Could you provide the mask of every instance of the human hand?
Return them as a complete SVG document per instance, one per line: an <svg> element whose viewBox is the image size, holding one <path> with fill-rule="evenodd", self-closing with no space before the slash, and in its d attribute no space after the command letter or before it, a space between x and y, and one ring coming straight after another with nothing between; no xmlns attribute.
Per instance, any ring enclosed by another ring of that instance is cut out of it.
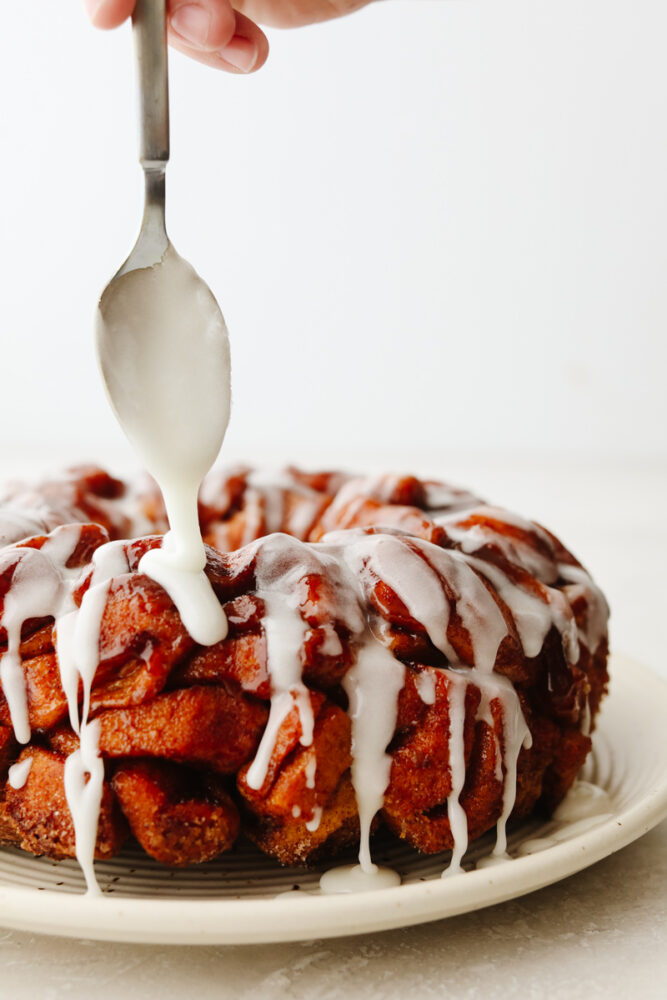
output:
<svg viewBox="0 0 667 1000"><path fill-rule="evenodd" d="M167 0L169 43L183 53L209 66L235 73L248 73L261 68L268 55L268 41L257 22L276 27L295 27L329 19L354 11L368 4L372 0L232 0L211 0ZM137 0L84 0L84 5L94 26L105 29L117 27L130 16Z"/></svg>

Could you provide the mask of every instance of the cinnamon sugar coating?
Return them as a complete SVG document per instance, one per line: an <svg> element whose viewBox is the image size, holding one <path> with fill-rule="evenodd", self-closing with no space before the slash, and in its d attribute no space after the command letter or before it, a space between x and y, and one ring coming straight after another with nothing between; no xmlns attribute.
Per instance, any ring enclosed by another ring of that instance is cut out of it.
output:
<svg viewBox="0 0 667 1000"><path fill-rule="evenodd" d="M96 857L117 854L130 831L148 853L163 863L178 866L203 862L227 850L242 832L283 864L309 864L357 842L360 829L352 777L353 752L345 680L357 662L360 643L331 553L385 539L432 575L448 610L439 643L420 609L420 594L406 594L397 580L384 579L370 556L363 564L361 614L372 634L406 669L392 738L390 779L375 826L383 824L422 852L438 852L454 846L450 814L454 767L453 685L462 685L462 753L466 777L458 800L466 813L470 840L482 835L499 822L507 793L507 704L483 682L485 669L510 683L533 741L518 752L514 818L554 808L567 792L591 747L590 731L608 682L605 600L573 555L549 532L460 490L409 476L354 478L337 472L305 473L291 468L271 481L245 468L211 475L200 492L200 520L207 547L207 574L230 622L228 637L213 647L198 646L187 633L170 598L160 586L138 571L139 560L166 527L160 497L149 484L139 489L87 467L35 488L14 487L0 508L0 613L11 596L12 580L26 547L40 550L61 524L83 525L67 566L81 571L72 592L78 605L90 583L91 554L109 539L141 534L125 546L129 572L112 580L101 623L98 664L92 688L90 718L100 720L99 750L106 767ZM74 834L62 782L65 757L77 747L58 670L57 639L52 618L26 620L21 633L20 654L26 685L32 740L22 749L13 737L8 704L0 692L0 840L56 858L74 856ZM299 661L313 722L312 742L304 744L304 718L295 704L278 725L260 788L247 779L270 717L272 687L266 612L258 566L276 531L295 540L280 544L302 571L293 575L288 597L303 627ZM30 755L33 761L23 788L12 788L7 779L9 765ZM485 665L485 639L492 631L498 638ZM0 653L7 648L7 631L0 626Z"/></svg>

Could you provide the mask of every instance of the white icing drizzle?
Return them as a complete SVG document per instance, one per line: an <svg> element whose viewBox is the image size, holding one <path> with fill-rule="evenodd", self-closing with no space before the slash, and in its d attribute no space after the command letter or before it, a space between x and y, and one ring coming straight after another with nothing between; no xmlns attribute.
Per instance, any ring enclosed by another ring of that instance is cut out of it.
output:
<svg viewBox="0 0 667 1000"><path fill-rule="evenodd" d="M381 807L390 778L391 758L385 751L394 734L399 694L405 680L405 669L383 642L383 628L369 627L364 611L369 593L379 578L391 588L454 668L447 670L449 703L451 791L447 803L454 845L450 873L459 872L468 841L467 820L459 801L466 777L463 739L466 686L473 682L482 692L481 714L494 729L489 703L496 698L502 706L504 755L497 739L496 775L503 783L503 809L498 825L497 853L504 851L506 822L514 803L517 759L521 748L530 738L516 694L510 682L493 671L497 650L508 630L498 606L465 554L441 549L428 542L398 534L372 533L357 530L329 533L317 546L308 546L281 534L251 547L256 554L256 588L266 607L265 626L268 665L272 686L270 717L257 753L246 778L251 788L262 788L281 725L296 703L300 714L303 745L312 742L312 710L302 678L302 650L307 626L300 614L299 582L306 574L326 570L339 585L340 617L356 643L356 661L343 679L352 725L352 778L360 821L360 867L367 875L374 871L369 842L373 818ZM446 578L455 598L458 615L470 635L474 654L475 670L461 664L447 636L450 608L440 577ZM431 672L421 672L418 691L427 704L435 701L435 680ZM314 774L307 769L307 784L314 783Z"/></svg>
<svg viewBox="0 0 667 1000"><path fill-rule="evenodd" d="M334 657L343 654L343 646L340 639L332 625L325 624L320 627L320 632L324 635L324 639L320 642L319 651L322 655Z"/></svg>
<svg viewBox="0 0 667 1000"><path fill-rule="evenodd" d="M579 645L576 624L568 601L560 591L545 586L541 596L531 593L509 579L501 569L481 559L469 556L466 562L480 574L489 580L512 613L526 657L537 657L550 630L554 625L562 635L564 653L568 663L576 663L579 657Z"/></svg>
<svg viewBox="0 0 667 1000"><path fill-rule="evenodd" d="M68 756L65 763L64 780L65 791L75 830L76 856L85 877L88 895L94 896L100 893L94 870L94 857L104 781L104 765L98 751L99 735L99 720L89 722L83 718L79 733L81 746Z"/></svg>
<svg viewBox="0 0 667 1000"><path fill-rule="evenodd" d="M481 688L485 704L496 698L502 703L505 747L505 772L503 790L503 807L498 826L496 852L504 853L506 838L505 827L515 801L517 759L521 747L530 745L530 734L522 714L516 692L509 681L493 671L498 648L507 631L503 617L495 602L461 553L442 550L426 542L411 540L410 545L398 536L370 536L376 539L368 565L400 598L413 618L425 628L433 644L456 666L458 659L447 637L449 607L440 579L433 569L437 568L455 592L458 613L470 634L474 651L475 671L448 672L450 732L449 753L452 789L448 799L448 813L454 844L452 859L447 872L453 874L461 870L461 859L467 847L467 819L459 800L465 781L465 764L463 746L463 731L465 716L465 690L468 680ZM421 558L410 546L419 549L428 559Z"/></svg>
<svg viewBox="0 0 667 1000"><path fill-rule="evenodd" d="M424 493L425 507L429 512L438 512L439 516L454 510L459 511L463 508L467 508L479 503L479 499L466 490L450 486L443 483L428 481L422 484Z"/></svg>
<svg viewBox="0 0 667 1000"><path fill-rule="evenodd" d="M145 573L164 588L177 608L184 626L195 642L206 646L213 645L226 637L228 629L228 623L221 605L203 569L183 568L178 555L172 563L175 535L171 531L164 536L161 548L148 551L139 562L139 571Z"/></svg>
<svg viewBox="0 0 667 1000"><path fill-rule="evenodd" d="M353 523L358 512L370 500L383 504L388 504L400 480L399 476L386 474L366 477L354 477L345 482L337 491L332 502L326 510L322 522L326 526L336 526L336 530L344 529Z"/></svg>
<svg viewBox="0 0 667 1000"><path fill-rule="evenodd" d="M74 826L76 856L84 874L88 895L99 895L99 890L94 871L94 858L104 779L104 764L98 753L99 724L97 720L89 721L91 687L99 661L99 640L102 619L112 578L125 574L129 570L123 542L112 542L99 547L93 554L91 580L82 600L80 608L56 619L57 652L62 686L67 699L70 723L79 736L79 747L66 758L64 777L65 791ZM79 713L79 686L83 691L82 707Z"/></svg>
<svg viewBox="0 0 667 1000"><path fill-rule="evenodd" d="M380 503L388 503L395 488L400 479L399 476L387 474L364 477L356 477L349 480L338 491L327 513L337 517L348 505L359 500L363 503L366 499L372 499Z"/></svg>
<svg viewBox="0 0 667 1000"><path fill-rule="evenodd" d="M5 550L3 560L16 562L2 617L2 625L7 630L8 648L0 665L0 674L16 738L26 744L30 738L27 695L19 651L21 631L24 622L32 618L54 618L59 670L73 729L80 734L80 748L65 761L65 790L74 825L77 856L84 872L89 893L95 893L97 888L92 867L104 773L103 764L97 754L97 727L87 721L90 699L90 689L99 660L99 631L111 575L128 569L121 542L109 543L98 548L93 557L93 570L89 588L84 594L80 609L76 608L71 592L82 572L66 566L79 541L82 529L79 524L57 528L39 549L14 547ZM79 717L79 680L83 683L83 708Z"/></svg>
<svg viewBox="0 0 667 1000"><path fill-rule="evenodd" d="M436 700L436 690L435 677L433 673L429 671L420 671L415 678L415 684L419 695L422 701L428 705L433 705Z"/></svg>
<svg viewBox="0 0 667 1000"><path fill-rule="evenodd" d="M310 832L316 832L319 827L321 820L323 811L322 806L316 805L313 811L313 815L311 819L305 823L306 829Z"/></svg>
<svg viewBox="0 0 667 1000"><path fill-rule="evenodd" d="M357 642L356 662L343 678L352 724L352 778L360 821L360 868L368 874L374 872L369 840L373 819L383 802L391 771L391 757L385 752L395 730L398 696L404 684L405 669L387 647L377 629L370 630L361 610L377 578L389 586L455 669L447 669L449 694L451 791L447 803L454 845L450 874L460 870L468 839L466 814L458 801L465 782L464 744L465 692L469 682L482 690L481 716L495 729L489 703L496 698L502 706L504 754L497 739L496 776L503 781L503 809L498 825L497 854L505 850L505 824L514 804L518 753L531 739L512 684L493 670L498 648L508 631L498 606L464 554L401 535L357 531L331 532L316 546L305 546L282 534L255 546L257 594L265 601L268 669L273 683L269 721L247 779L252 788L262 787L281 724L296 703L300 712L303 745L312 741L312 709L302 701L307 690L301 678L301 657L306 625L299 612L299 581L309 572L327 570L343 585L341 592L358 593L357 601L343 600L339 615ZM456 600L457 613L469 633L474 651L475 670L460 664L447 636L450 609L440 577L446 578ZM435 680L431 671L418 674L418 691L428 705L435 700ZM314 775L307 769L307 784L314 783Z"/></svg>
<svg viewBox="0 0 667 1000"><path fill-rule="evenodd" d="M263 534L283 531L300 540L305 540L323 504L323 495L298 480L287 470L253 470L247 475L245 501L254 508L253 527L257 524L257 515L263 513L264 521ZM298 502L288 507L286 501L288 493L297 494Z"/></svg>
<svg viewBox="0 0 667 1000"><path fill-rule="evenodd" d="M37 508L33 510L27 509L14 509L9 505L4 505L0 517L0 543L2 547L27 537L38 535L49 530L48 513Z"/></svg>
<svg viewBox="0 0 667 1000"><path fill-rule="evenodd" d="M586 607L586 618L584 626L579 628L579 639L585 643L590 651L594 652L605 635L609 616L609 606L602 592L583 567L559 563L559 576L568 582L562 591L568 601L573 603L580 597L584 596Z"/></svg>
<svg viewBox="0 0 667 1000"><path fill-rule="evenodd" d="M247 545L259 537L262 533L263 521L263 514L260 502L260 497L258 491L247 490L244 499L245 503L244 508L244 528L241 540L241 546Z"/></svg>
<svg viewBox="0 0 667 1000"><path fill-rule="evenodd" d="M232 503L232 496L230 488L230 481L246 475L246 468L242 466L233 466L225 468L214 468L206 475L200 487L199 498L202 504L215 510L219 517L223 517L228 514Z"/></svg>
<svg viewBox="0 0 667 1000"><path fill-rule="evenodd" d="M463 728L465 720L465 686L470 683L479 689L481 698L475 718L486 722L493 733L495 748L495 778L503 783L502 810L496 826L496 843L493 854L498 857L504 856L506 849L506 825L515 803L518 758L522 747L529 748L532 744L532 738L521 709L518 697L510 681L500 674L480 675L479 670L458 668L456 672L448 671L448 679L456 677L459 687L464 687L463 694L455 691L455 698L449 697L450 729L449 753L452 770L452 791L448 800L448 812L454 843L452 860L446 873L456 874L461 870L461 860L467 847L467 821L458 801L465 780L464 761ZM495 731L495 724L490 704L495 700L500 702L503 728L502 746ZM463 783L460 777L463 770Z"/></svg>
<svg viewBox="0 0 667 1000"><path fill-rule="evenodd" d="M8 773L8 782L13 789L20 789L25 785L31 769L33 760L32 756L28 756L22 760L10 766Z"/></svg>
<svg viewBox="0 0 667 1000"><path fill-rule="evenodd" d="M581 731L584 736L591 736L592 719L590 703L590 696L588 693L585 698L581 722Z"/></svg>
<svg viewBox="0 0 667 1000"><path fill-rule="evenodd" d="M256 755L246 777L249 787L262 788L281 725L295 704L299 712L302 746L312 744L313 718L309 693L302 679L302 649L308 626L300 614L300 581L310 572L321 572L325 567L337 588L341 619L357 643L356 664L347 672L343 684L349 700L353 754L352 777L360 820L360 864L367 874L376 870L370 858L369 837L374 816L382 806L391 768L391 757L385 752L395 730L398 695L404 683L405 668L370 630L362 608L365 604L365 587L373 584L369 574L373 553L384 538L359 532L345 547L333 543L309 546L285 535L273 535L270 542L256 544L256 592L265 604L264 626L267 644L267 661L272 687L269 719ZM306 787L315 787L315 755L306 764ZM317 806L315 815L306 825L311 833L318 828L321 815Z"/></svg>
<svg viewBox="0 0 667 1000"><path fill-rule="evenodd" d="M306 539L313 525L322 506L321 495L313 491L309 491L310 497L305 492L305 488L301 486L299 501L289 510L286 526L286 530L295 537L301 539Z"/></svg>
<svg viewBox="0 0 667 1000"><path fill-rule="evenodd" d="M10 587L5 599L2 623L7 632L7 650L3 655L0 664L0 678L9 709L15 736L20 744L29 743L31 733L30 729L26 683L19 651L22 627L25 621L31 618L44 618L59 610L63 597L63 582L62 577L47 557L38 549L9 549L12 559L18 559Z"/></svg>
<svg viewBox="0 0 667 1000"><path fill-rule="evenodd" d="M99 638L102 619L112 579L129 571L124 542L118 541L103 544L94 551L89 584L77 608L72 595L81 578L81 569L69 569L66 564L81 538L82 525L68 525L55 530L39 548L15 547L4 549L1 565L16 564L5 599L1 625L7 630L8 647L0 663L0 677L17 741L26 744L30 738L27 692L19 651L22 625L31 618L54 618L56 650L62 688L67 700L70 722L80 741L79 748L66 758L64 773L65 792L74 827L76 855L85 876L88 894L98 894L93 864L104 778L104 765L98 753L99 723L89 720L91 688L99 662Z"/></svg>
<svg viewBox="0 0 667 1000"><path fill-rule="evenodd" d="M223 516L228 511L231 504L229 480L235 478L244 481L243 502L244 524L242 544L248 544L264 534L283 531L300 540L305 540L318 516L329 500L329 494L312 488L295 476L292 470L252 469L238 468L230 470L215 470L204 479L200 492L200 501ZM345 477L340 474L331 477L330 489L335 492ZM294 495L296 502L288 503L288 494Z"/></svg>
<svg viewBox="0 0 667 1000"><path fill-rule="evenodd" d="M465 781L465 762L463 750L464 742L465 698L467 687L467 680L451 671L448 674L449 735L449 764L451 779L451 789L447 799L447 813L454 844L450 864L442 873L443 878L462 872L461 861L468 845L468 831L467 816L460 803L460 797Z"/></svg>
<svg viewBox="0 0 667 1000"><path fill-rule="evenodd" d="M265 605L264 625L271 690L270 716L246 780L252 789L263 787L282 723L296 707L302 746L313 746L314 718L310 692L303 679L305 641L311 628L302 615L305 576L324 573L334 590L337 621L320 624L319 653L333 657L344 654L337 624L347 633L357 658L343 679L352 727L352 777L360 823L359 864L323 875L322 891L360 891L397 883L397 873L378 869L371 859L370 831L390 780L392 757L386 752L395 732L399 697L405 681L405 666L390 652L391 630L368 601L378 581L390 588L445 658L447 667L428 667L413 674L419 698L429 707L438 701L437 670L447 673L451 786L446 808L454 844L448 874L459 872L468 841L467 818L459 800L466 780L464 741L466 689L473 684L482 694L475 718L487 722L495 741L495 777L503 783L502 808L491 864L506 857L506 824L515 802L517 761L522 746L530 746L530 737L513 684L493 670L500 646L508 633L504 617L482 578L488 579L512 613L526 656L537 656L551 627L559 629L568 663L578 660L580 640L593 650L605 633L607 605L583 569L551 562L526 541L501 535L490 525L456 527L471 511L437 517L458 549L445 549L393 529L334 531L312 546L287 535L274 534L245 547L246 567L254 560L255 592ZM77 854L90 892L96 892L93 861L105 769L98 752L99 725L88 719L91 688L99 660L99 633L111 579L129 571L123 543L110 543L95 550L91 581L77 610L71 595L78 572L64 567L78 541L80 529L69 527L53 533L40 549L8 549L0 555L0 569L17 562L1 620L9 643L0 663L0 676L18 740L30 740L27 698L19 651L22 624L29 618L55 617L59 668L73 728L80 734L80 748L65 761L65 788L75 828ZM167 589L192 637L208 646L226 635L226 619L203 571L205 552L193 518L196 490L191 485L166 497L172 528L161 548L148 552L138 567ZM297 492L307 508L289 521L289 529L304 535L315 517L322 496L286 474L276 484L252 473L245 489L246 530L250 533L282 526L286 518L285 490ZM369 496L387 503L398 483L396 476L350 481L340 490L327 513L336 512L347 522ZM543 580L538 594L511 580L501 568L475 554L491 540L507 557ZM452 611L449 594L472 647L472 666L461 662L447 635ZM552 550L549 537L533 524L494 508L482 507L473 510L536 535L547 552ZM428 502L459 504L472 498L454 491L449 498L432 487ZM313 748L305 765L305 787L316 790L317 759ZM577 627L569 602L584 594L588 619ZM320 826L324 803L316 803L304 827L313 834ZM500 703L503 731L500 739L490 706ZM566 581L562 591L551 585L559 578ZM301 808L295 805L292 815L301 818Z"/></svg>
<svg viewBox="0 0 667 1000"><path fill-rule="evenodd" d="M410 548L400 536L382 535L374 537L368 565L384 583L392 589L407 608L411 616L425 627L433 644L439 649L455 658L447 639L447 629L449 621L449 607L441 582L429 564ZM451 561L449 554L445 554L445 560Z"/></svg>
<svg viewBox="0 0 667 1000"><path fill-rule="evenodd" d="M496 731L495 722L492 710L492 701L494 696L497 696L497 688L494 687L492 677L489 684L478 685L481 697L480 701L476 714L476 721L482 721L486 723L493 735L494 742L495 762L495 769L494 776L496 780L500 782L504 780L503 758L502 747Z"/></svg>
<svg viewBox="0 0 667 1000"><path fill-rule="evenodd" d="M494 599L472 568L468 560L460 552L444 550L422 540L414 540L413 544L421 550L429 562L448 583L455 596L457 611L470 637L474 653L475 670L483 674L490 674L493 670L499 646L507 634L507 628L503 617ZM452 665L458 664L458 657L438 624L437 619L426 618L422 622L435 646L446 656ZM433 574L433 582L441 587L438 576Z"/></svg>
<svg viewBox="0 0 667 1000"><path fill-rule="evenodd" d="M280 532L283 526L285 503L285 491L291 487L280 476L276 478L258 471L254 470L248 476L245 496L246 502L251 502L263 508L264 522L264 533Z"/></svg>
<svg viewBox="0 0 667 1000"><path fill-rule="evenodd" d="M545 836L529 838L518 845L514 856L518 858L541 852L589 831L614 816L612 797L602 788L586 781L577 779L553 814ZM491 854L478 860L475 868L480 869L492 867L513 859L506 851L499 853L495 849Z"/></svg>
<svg viewBox="0 0 667 1000"><path fill-rule="evenodd" d="M493 854L497 856L505 856L507 844L506 826L516 800L517 768L519 754L522 748L529 749L532 745L532 737L523 715L517 694L508 679L499 674L494 674L492 678L485 678L484 693L486 697L497 698L501 701L502 707L504 754L500 754L500 748L496 740L496 777L500 777L498 773L504 761L503 808L497 824L497 839Z"/></svg>
<svg viewBox="0 0 667 1000"><path fill-rule="evenodd" d="M91 521L91 516L80 505L80 475L87 470L73 469L60 474L52 480L39 484L15 483L0 503L0 548L26 538L46 534L61 526ZM135 537L157 530L165 530L165 526L148 520L141 508L140 493L135 484L120 484L122 488L120 495L109 498L92 491L90 496L93 506L105 515L109 523L117 533Z"/></svg>
<svg viewBox="0 0 667 1000"><path fill-rule="evenodd" d="M393 736L396 723L398 696L404 684L405 667L379 642L370 635L358 651L356 663L346 674L342 684L349 698L349 713L352 725L352 749L353 759L351 775L356 798L360 825L359 865L365 874L373 874L377 868L371 860L370 847L371 826L376 813L382 808L385 791L389 783L392 760L386 749Z"/></svg>
<svg viewBox="0 0 667 1000"><path fill-rule="evenodd" d="M300 743L306 747L312 743L314 720L309 691L302 679L302 651L307 625L299 613L300 598L298 585L307 570L301 557L307 557L307 548L286 535L276 534L272 545L256 545L256 592L265 604L264 628L267 646L267 661L272 687L269 718L259 747L246 779L250 788L259 789L263 785L281 725L296 704L301 727ZM312 556L305 564L314 565Z"/></svg>
<svg viewBox="0 0 667 1000"><path fill-rule="evenodd" d="M317 761L314 754L306 763L305 769L306 785L307 789L315 789L315 781L317 765Z"/></svg>
<svg viewBox="0 0 667 1000"><path fill-rule="evenodd" d="M2 509L0 516L0 546L10 545L14 542L18 542L23 538L29 538L34 535L40 535L56 527L58 523L57 519L52 517L49 510L36 505L32 510L23 508L14 510L11 505L7 504ZM21 502L19 497L16 502Z"/></svg>
<svg viewBox="0 0 667 1000"><path fill-rule="evenodd" d="M509 580L505 573L481 559L468 561L492 582L515 616L522 643L527 656L537 655L552 624L561 632L566 657L569 663L576 663L579 657L579 641L594 653L606 632L609 610L605 597L584 568L568 563L557 562L553 541L540 526L504 509L481 505L461 512L445 512L434 517L434 521L444 527L448 535L466 555L473 555L485 544L492 543L508 561L520 566L544 585L544 600ZM510 533L506 534L496 528L493 523L476 523L462 527L465 522L474 517L515 528L537 539L539 545ZM570 606L580 596L585 597L586 617L584 624L577 626ZM567 581L565 586L554 587L559 579Z"/></svg>
<svg viewBox="0 0 667 1000"><path fill-rule="evenodd" d="M99 659L99 636L102 617L112 577L123 575L129 570L123 542L117 541L100 546L92 555L92 573L88 588L84 594L79 609L71 601L64 613L55 613L56 648L62 688L67 699L70 721L75 733L86 725L89 707L90 691ZM81 681L83 685L83 709L79 715L79 687Z"/></svg>
<svg viewBox="0 0 667 1000"><path fill-rule="evenodd" d="M65 565L79 541L81 528L78 524L57 529L41 549L26 547L7 547L0 558L0 572L15 564L10 586L5 598L1 624L7 632L7 649L0 661L0 679L9 710L12 725L17 742L27 744L31 735L26 684L20 656L21 631L24 623L30 619L57 617L74 607L67 581L74 575Z"/></svg>
<svg viewBox="0 0 667 1000"><path fill-rule="evenodd" d="M501 508L484 505L461 511L436 515L433 520L446 529L448 536L457 543L466 554L473 553L489 542L500 550L507 560L521 566L543 583L552 584L559 577L553 555L553 544L544 530L519 515ZM505 534L498 531L486 520L498 522L536 537L540 543L540 548L513 534ZM478 516L483 521L461 528L461 523Z"/></svg>

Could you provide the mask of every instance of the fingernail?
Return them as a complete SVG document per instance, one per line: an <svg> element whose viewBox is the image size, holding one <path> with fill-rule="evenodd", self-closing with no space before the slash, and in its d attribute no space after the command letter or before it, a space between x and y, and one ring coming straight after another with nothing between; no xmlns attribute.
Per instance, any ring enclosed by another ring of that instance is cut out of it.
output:
<svg viewBox="0 0 667 1000"><path fill-rule="evenodd" d="M254 42L240 36L234 36L232 39L219 53L220 58L229 63L244 73L250 72L254 67L257 61L258 55L258 48Z"/></svg>
<svg viewBox="0 0 667 1000"><path fill-rule="evenodd" d="M211 14L198 4L188 4L177 9L172 15L170 21L172 29L188 43L197 47L204 47L207 41L211 22Z"/></svg>

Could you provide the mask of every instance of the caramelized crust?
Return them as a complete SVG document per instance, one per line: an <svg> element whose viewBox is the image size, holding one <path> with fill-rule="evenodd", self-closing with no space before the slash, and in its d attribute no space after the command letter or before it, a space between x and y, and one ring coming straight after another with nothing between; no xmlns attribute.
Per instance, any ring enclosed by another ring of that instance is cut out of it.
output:
<svg viewBox="0 0 667 1000"><path fill-rule="evenodd" d="M353 633L339 574L318 554L342 531L351 539L395 538L438 579L449 617L438 645L398 582L385 578L366 561L359 570L363 617L375 636L406 669L393 736L387 749L392 761L382 811L375 818L423 853L453 847L450 815L453 775L453 686L464 684L462 752L466 779L458 799L466 814L471 840L492 828L502 815L506 774L506 722L502 700L485 696L476 614L487 616L502 635L488 669L512 685L533 741L518 754L514 818L556 806L570 787L591 746L586 719L594 720L607 685L606 604L576 559L544 528L488 506L465 492L408 476L353 479L340 473L286 470L273 486L244 467L210 477L200 496L200 520L208 548L206 572L229 620L229 636L213 647L199 647L186 632L174 604L162 588L137 570L142 554L161 543L159 535L149 535L123 545L129 571L112 579L101 622L98 663L91 691L91 717L99 720L99 751L107 769L95 856L108 857L119 851L130 829L145 851L164 864L179 866L203 862L230 848L241 830L283 864L314 863L357 840L360 821L351 777L352 741L345 681L360 657L359 636ZM55 858L74 856L74 831L63 788L64 761L78 746L61 683L53 618L33 616L23 624L18 650L25 679L32 741L22 750L13 737L8 703L0 690L0 840ZM63 545L69 522L82 522L65 565L74 579L73 600L80 605L91 583L91 557L107 540L167 527L161 497L149 483L140 492L90 466L31 490L17 485L0 508L0 536L17 543L0 550L0 612L4 611L25 549L48 552ZM297 702L279 724L261 788L250 787L249 773L267 725L272 694L265 596L258 582L258 538L278 530L304 542L302 572L287 595L304 628L299 662L314 721L312 742L305 746ZM526 601L531 614L553 620L534 651L520 613ZM33 759L25 786L15 790L6 781L9 764L29 758ZM472 609L456 575L463 562L476 588L479 606ZM0 626L0 655L8 652L8 630ZM31 537L21 540L19 527L30 525Z"/></svg>
<svg viewBox="0 0 667 1000"><path fill-rule="evenodd" d="M206 766L219 773L234 773L255 754L268 714L265 704L247 699L238 691L232 692L221 686L197 686L161 694L149 702L128 708L101 712L97 717L100 727L99 747L103 756L113 758L147 756Z"/></svg>
<svg viewBox="0 0 667 1000"><path fill-rule="evenodd" d="M219 780L164 761L131 761L119 766L115 772L112 785L133 834L145 851L164 865L180 867L211 860L229 848L238 836L240 822L237 808Z"/></svg>
<svg viewBox="0 0 667 1000"><path fill-rule="evenodd" d="M31 757L31 765L25 784L18 790L6 785L4 838L37 855L45 854L56 859L76 856L74 828L64 789L64 776L65 756L55 751L32 746L23 751L19 758L19 762ZM128 834L127 824L109 785L104 783L95 851L95 858L102 859L111 857L119 852Z"/></svg>

